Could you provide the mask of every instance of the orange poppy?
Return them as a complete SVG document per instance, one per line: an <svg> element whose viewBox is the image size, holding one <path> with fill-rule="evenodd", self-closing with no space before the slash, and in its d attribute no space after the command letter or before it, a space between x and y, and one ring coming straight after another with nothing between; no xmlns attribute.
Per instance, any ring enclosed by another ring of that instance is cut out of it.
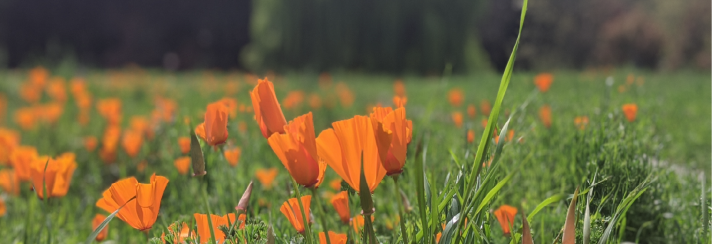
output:
<svg viewBox="0 0 712 244"><path fill-rule="evenodd" d="M34 68L29 71L29 80L31 84L36 85L40 87L44 86L49 76L49 72L44 67L40 66Z"/></svg>
<svg viewBox="0 0 712 244"><path fill-rule="evenodd" d="M68 191L76 165L74 153L65 153L54 159L45 156L36 158L32 163L30 169L30 175L35 193L37 194L40 199L44 198L43 189L43 182L46 187L46 191L49 197L64 197Z"/></svg>
<svg viewBox="0 0 712 244"><path fill-rule="evenodd" d="M454 88L450 90L448 94L448 98L451 105L455 107L459 107L462 103L464 99L464 95L463 91L459 88Z"/></svg>
<svg viewBox="0 0 712 244"><path fill-rule="evenodd" d="M391 131L392 136L389 141L386 159L381 163L386 170L388 175L399 174L404 166L406 158L407 147L412 138L412 121L406 119L406 112L405 108L399 108L393 111L390 107L380 108L374 108L374 109L370 116L373 128L375 129L374 134L377 134L379 130Z"/></svg>
<svg viewBox="0 0 712 244"><path fill-rule="evenodd" d="M451 116L453 122L457 128L461 128L463 124L463 119L464 121L463 115L461 112L457 111L456 112L452 112Z"/></svg>
<svg viewBox="0 0 712 244"><path fill-rule="evenodd" d="M317 109L321 108L322 104L322 103L321 99L318 94L312 93L309 97L309 106L313 109L317 110Z"/></svg>
<svg viewBox="0 0 712 244"><path fill-rule="evenodd" d="M143 143L143 137L141 131L137 131L130 129L125 131L122 140L122 145L125 151L129 156L133 158L137 156L140 151L141 147Z"/></svg>
<svg viewBox="0 0 712 244"><path fill-rule="evenodd" d="M546 105L545 105L541 107L539 111L539 117L545 127L550 128L551 126L552 121L551 116L551 110L550 106Z"/></svg>
<svg viewBox="0 0 712 244"><path fill-rule="evenodd" d="M356 233L361 233L361 229L363 229L364 225L364 216L362 215L356 215L358 216L354 216L351 221L351 225ZM372 214L371 216L371 221L375 220L374 219L374 217Z"/></svg>
<svg viewBox="0 0 712 244"><path fill-rule="evenodd" d="M255 114L255 119L257 122L264 137L269 138L274 133L284 133L284 127L287 123L275 94L273 83L266 79L262 80L258 80L258 83L251 93L250 93Z"/></svg>
<svg viewBox="0 0 712 244"><path fill-rule="evenodd" d="M625 85L619 85L617 90L618 90L619 93L623 93L626 92L627 88Z"/></svg>
<svg viewBox="0 0 712 244"><path fill-rule="evenodd" d="M186 154L190 151L191 143L190 138L188 137L184 136L178 138L178 143L182 154Z"/></svg>
<svg viewBox="0 0 712 244"><path fill-rule="evenodd" d="M299 90L295 90L297 91L289 91L287 95L283 101L283 104L286 109L291 109L296 108L301 105L304 99L304 92Z"/></svg>
<svg viewBox="0 0 712 244"><path fill-rule="evenodd" d="M475 132L471 129L469 129L467 133L467 142L469 143L473 143L475 138Z"/></svg>
<svg viewBox="0 0 712 244"><path fill-rule="evenodd" d="M116 151L121 134L121 128L117 125L109 125L105 130L102 140L102 146L99 152L101 159L106 163L112 163L115 159L116 155Z"/></svg>
<svg viewBox="0 0 712 244"><path fill-rule="evenodd" d="M341 184L342 180L340 179L333 179L335 180L331 180L329 184L330 187L335 190L338 191L341 189Z"/></svg>
<svg viewBox="0 0 712 244"><path fill-rule="evenodd" d="M406 107L404 106L406 105L408 100L407 97L403 96L394 96L393 99L393 103L396 108Z"/></svg>
<svg viewBox="0 0 712 244"><path fill-rule="evenodd" d="M339 121L332 123L333 129L329 129L322 131L316 140L317 144L319 157L323 159L334 171L356 191L360 191L360 175L363 167L366 180L370 191L373 192L386 174L386 171L381 162L385 161L392 136L391 131L376 131L370 118L365 116L356 116L351 119Z"/></svg>
<svg viewBox="0 0 712 244"><path fill-rule="evenodd" d="M109 124L119 124L121 120L122 114L122 103L120 99L116 98L108 98L97 101L97 109L100 115L106 119Z"/></svg>
<svg viewBox="0 0 712 244"><path fill-rule="evenodd" d="M20 97L27 102L32 104L37 103L41 99L42 93L41 87L39 87L36 85L29 83L23 83L20 87Z"/></svg>
<svg viewBox="0 0 712 244"><path fill-rule="evenodd" d="M92 221L92 230L96 230L99 226L106 218L106 216L101 214L96 214ZM107 225L106 225L103 230L102 229L96 237L95 240L99 242L103 241L108 235L109 226Z"/></svg>
<svg viewBox="0 0 712 244"><path fill-rule="evenodd" d="M35 159L39 157L37 151L34 147L26 146L20 146L15 149L10 155L9 159L15 171L15 176L21 181L26 181L30 180L30 166Z"/></svg>
<svg viewBox="0 0 712 244"><path fill-rule="evenodd" d="M636 104L625 104L622 106L622 110L626 117L629 122L634 122L636 118L638 108Z"/></svg>
<svg viewBox="0 0 712 244"><path fill-rule="evenodd" d="M489 115L491 111L491 105L489 101L487 100L482 100L480 103L480 109L482 113L486 116L490 116Z"/></svg>
<svg viewBox="0 0 712 244"><path fill-rule="evenodd" d="M60 77L54 77L48 84L46 88L47 93L49 97L56 101L61 103L65 102L67 98L65 85L64 83L64 79Z"/></svg>
<svg viewBox="0 0 712 244"><path fill-rule="evenodd" d="M201 123L194 129L195 133L198 137L204 141L206 141L205 128L204 123Z"/></svg>
<svg viewBox="0 0 712 244"><path fill-rule="evenodd" d="M75 97L75 105L83 111L87 111L90 109L92 102L92 95L87 92L83 92L85 93L76 94Z"/></svg>
<svg viewBox="0 0 712 244"><path fill-rule="evenodd" d="M4 94L0 94L0 122L4 122L6 114L7 108L7 99L5 95Z"/></svg>
<svg viewBox="0 0 712 244"><path fill-rule="evenodd" d="M20 182L18 177L16 176L14 171L9 169L4 169L0 170L0 187L6 192L12 195L18 196L17 195L19 194L20 190Z"/></svg>
<svg viewBox="0 0 712 244"><path fill-rule="evenodd" d="M0 217L4 216L5 215L7 211L5 203L3 198L0 198Z"/></svg>
<svg viewBox="0 0 712 244"><path fill-rule="evenodd" d="M108 212L115 212L119 207L124 206L117 215L117 217L139 231L147 231L152 227L156 220L160 209L161 199L164 191L169 181L168 179L162 176L156 176L155 172L151 177L150 183L146 184L139 183L134 177L124 179L112 184L110 188L103 192L103 197L95 204L100 208ZM128 202L134 198L132 202Z"/></svg>
<svg viewBox="0 0 712 244"><path fill-rule="evenodd" d="M229 98L225 97L227 98L223 98L218 102L222 102L225 106L227 108L228 114L230 119L235 119L238 111L238 102L236 99L232 98Z"/></svg>
<svg viewBox="0 0 712 244"><path fill-rule="evenodd" d="M314 136L314 130L312 113L311 112L293 119L285 128L286 134L272 134L268 140L269 144L277 156L297 183L306 187L311 187L318 183L323 176L324 172L320 170L320 163L318 159L316 143Z"/></svg>
<svg viewBox="0 0 712 244"><path fill-rule="evenodd" d="M86 136L88 137L84 137L84 145L86 150L90 152L94 151L97 146L98 142L97 138L93 136Z"/></svg>
<svg viewBox="0 0 712 244"><path fill-rule="evenodd" d="M576 118L575 116L574 122L575 126L580 130L585 130L585 129L589 122L589 120L587 116L577 116Z"/></svg>
<svg viewBox="0 0 712 244"><path fill-rule="evenodd" d="M27 130L32 129L35 125L37 119L36 114L37 114L34 108L28 107L23 107L25 108L20 108L15 111L14 115L14 119L17 125L18 124L23 130Z"/></svg>
<svg viewBox="0 0 712 244"><path fill-rule="evenodd" d="M510 227L513 225L515 217L517 213L517 208L507 205L503 205L494 211L494 214L498 221L505 235L509 236L511 232L510 231Z"/></svg>
<svg viewBox="0 0 712 244"><path fill-rule="evenodd" d="M195 231L191 231L188 225L184 222L183 222L180 229L176 228L175 223L169 225L168 230L169 232L173 237L174 238L171 243L184 243L185 239L189 237L194 237L195 239L196 235ZM166 243L165 238L165 233L163 233L162 236L163 243Z"/></svg>
<svg viewBox="0 0 712 244"><path fill-rule="evenodd" d="M329 242L332 244L346 244L347 240L347 235L345 234L338 234L332 231L328 231L329 238ZM326 236L324 232L320 232L319 235L320 244L325 244L327 243L326 238Z"/></svg>
<svg viewBox="0 0 712 244"><path fill-rule="evenodd" d="M355 99L355 98L352 92L348 86L344 83L343 82L339 82L336 86L336 91L340 102L343 108L348 108L352 106Z"/></svg>
<svg viewBox="0 0 712 244"><path fill-rule="evenodd" d="M39 118L48 123L53 124L57 122L61 116L63 112L63 105L58 103L50 103L36 107L34 111L38 114L34 115L38 118Z"/></svg>
<svg viewBox="0 0 712 244"><path fill-rule="evenodd" d="M476 108L473 104L469 104L467 108L467 111L468 115L470 118L474 118L476 114Z"/></svg>
<svg viewBox="0 0 712 244"><path fill-rule="evenodd" d="M3 128L0 127L0 165L10 165L10 160L9 162L10 155L15 148L19 146L20 142L20 134L15 131Z"/></svg>
<svg viewBox="0 0 712 244"><path fill-rule="evenodd" d="M404 96L406 95L406 91L405 86L402 80L396 80L393 85L394 93L397 96Z"/></svg>
<svg viewBox="0 0 712 244"><path fill-rule="evenodd" d="M232 167L234 167L238 164L241 153L241 149L239 147L235 147L235 148L224 150L224 156L225 158Z"/></svg>
<svg viewBox="0 0 712 244"><path fill-rule="evenodd" d="M271 168L267 169L257 169L256 172L256 176L258 180L263 185L265 189L271 189L274 180L277 175L278 171L277 168Z"/></svg>
<svg viewBox="0 0 712 244"><path fill-rule="evenodd" d="M86 83L84 79L80 77L75 77L70 80L70 91L76 98L77 94L81 94L87 92Z"/></svg>
<svg viewBox="0 0 712 244"><path fill-rule="evenodd" d="M174 100L157 97L155 100L155 107L157 108L153 111L157 113L159 118L164 122L169 123L174 121L177 108L177 104Z"/></svg>
<svg viewBox="0 0 712 244"><path fill-rule="evenodd" d="M348 197L348 192L346 191L341 191L341 192L335 195L331 198L331 202L338 214L342 222L342 223L347 224L349 223L351 217L350 213Z"/></svg>
<svg viewBox="0 0 712 244"><path fill-rule="evenodd" d="M215 102L217 103L212 103L207 106L207 111L205 114L203 126L205 131L205 137L206 141L209 145L214 146L222 144L227 140L228 136L227 126L228 120L227 109L224 104L220 102Z"/></svg>
<svg viewBox="0 0 712 244"><path fill-rule="evenodd" d="M225 239L225 234L218 227L223 226L230 227L236 220L234 212L223 216L214 215L210 215L211 220L213 228L213 232L218 243L222 243ZM195 213L194 216L195 217L198 231L198 234L200 238L200 243L207 243L212 237L207 215L203 214ZM244 229L244 226L239 227ZM243 215L239 216L242 217Z"/></svg>
<svg viewBox="0 0 712 244"><path fill-rule="evenodd" d="M185 175L187 174L190 168L191 164L191 157L189 156L185 156L183 157L177 158L174 162L174 164L180 174Z"/></svg>
<svg viewBox="0 0 712 244"><path fill-rule="evenodd" d="M542 73L534 77L534 82L540 92L546 92L550 89L549 88L553 81L553 75L549 73Z"/></svg>
<svg viewBox="0 0 712 244"><path fill-rule="evenodd" d="M152 132L151 126L149 120L142 116L132 116L130 122L130 128L135 131L140 132L147 135L151 134Z"/></svg>
<svg viewBox="0 0 712 244"><path fill-rule="evenodd" d="M297 198L290 198L288 201L284 202L280 208L280 210L288 220L298 233L302 234L305 230L303 218L301 210ZM310 211L311 195L301 196L302 205L304 209L304 216L306 216L307 221L309 221L310 215Z"/></svg>

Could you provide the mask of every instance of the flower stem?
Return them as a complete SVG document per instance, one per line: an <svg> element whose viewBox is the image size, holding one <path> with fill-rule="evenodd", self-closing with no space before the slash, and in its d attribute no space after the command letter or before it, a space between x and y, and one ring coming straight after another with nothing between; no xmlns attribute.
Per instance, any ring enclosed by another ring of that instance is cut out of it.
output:
<svg viewBox="0 0 712 244"><path fill-rule="evenodd" d="M213 226L212 219L211 214L212 216L211 210L209 204L207 192L207 184L205 190L202 190L202 186L203 184L202 183L200 188L201 188L203 199L207 209L207 217L211 236L211 240L217 242L217 241L215 233ZM201 182L202 182L206 181L205 177Z"/></svg>
<svg viewBox="0 0 712 244"><path fill-rule="evenodd" d="M303 223L305 234L304 234L307 240L307 243L313 243L311 229L309 225L308 218L305 213L305 209L302 202L301 198L302 196L298 188L299 186L294 179L293 177L292 179L292 184L294 188L295 192L297 196L297 200L300 210L303 222Z"/></svg>
<svg viewBox="0 0 712 244"><path fill-rule="evenodd" d="M409 243L408 240L407 230L406 229L404 215L404 208L403 199L400 193L400 188L398 182L398 176L400 175L393 175L392 177L394 181L395 185L395 197L398 198L398 209L401 234L405 244Z"/></svg>
<svg viewBox="0 0 712 244"><path fill-rule="evenodd" d="M317 196L317 194L316 187L311 187L312 194L312 198L315 199L315 200L317 204L317 208L319 208L320 214L320 219L322 227L324 230L326 241L327 244L331 244L329 235L328 233L327 222L325 218L324 208L322 206L321 202Z"/></svg>

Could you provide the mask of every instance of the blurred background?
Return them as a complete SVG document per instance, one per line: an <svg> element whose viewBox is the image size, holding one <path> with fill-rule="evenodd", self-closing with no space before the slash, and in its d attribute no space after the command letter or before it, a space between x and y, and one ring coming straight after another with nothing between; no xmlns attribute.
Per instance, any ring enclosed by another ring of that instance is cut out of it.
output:
<svg viewBox="0 0 712 244"><path fill-rule="evenodd" d="M29 0L0 0L0 67L20 68L71 62L87 68L117 68L135 65L173 70L202 69L241 70L253 72L276 71L345 71L433 75L441 74L448 63L455 73L503 70L516 37L522 0L363 0L355 1L333 0L226 0L198 1L184 0L122 1L71 0L55 1ZM710 0L669 1L664 0L536 0L530 2L517 63L518 69L534 70L567 69L597 69L622 66L654 70L710 69Z"/></svg>

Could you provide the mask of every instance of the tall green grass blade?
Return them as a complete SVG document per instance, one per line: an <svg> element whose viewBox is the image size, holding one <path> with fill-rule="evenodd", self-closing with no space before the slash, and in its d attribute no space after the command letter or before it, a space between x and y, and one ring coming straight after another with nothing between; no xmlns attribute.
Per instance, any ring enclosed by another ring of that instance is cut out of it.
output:
<svg viewBox="0 0 712 244"><path fill-rule="evenodd" d="M89 244L93 242L101 231L107 226L110 222L119 212L123 207L131 201L135 199L136 197L134 196L112 213L103 221L99 224L95 230L89 235L85 242L85 244Z"/></svg>
<svg viewBox="0 0 712 244"><path fill-rule="evenodd" d="M621 202L617 207L616 211L612 217L608 225L601 236L599 240L598 244L606 244L612 233L613 229L620 219L620 217L624 215L630 207L649 187L651 182L653 182L652 175L649 175L645 180L630 192L628 194Z"/></svg>
<svg viewBox="0 0 712 244"><path fill-rule="evenodd" d="M560 194L559 194L551 196L543 201L538 205L535 208L529 215L527 219L529 222L533 221L534 216L545 207L551 204L552 203L557 202L563 199L564 195Z"/></svg>
<svg viewBox="0 0 712 244"><path fill-rule="evenodd" d="M508 183L517 171L516 170L511 172L505 177L505 178L500 181L487 193L482 201L479 205L474 213L475 216L477 216L481 210L491 202L494 197L505 184Z"/></svg>
<svg viewBox="0 0 712 244"><path fill-rule="evenodd" d="M428 219L426 211L427 207L426 204L425 179L423 166L425 162L425 153L427 150L428 143L426 140L425 145L422 149L423 156L422 159L422 163L415 163L415 174L416 182L417 198L419 209L419 214L421 221L422 229L425 235L416 236L416 238L420 238L425 237L422 243L429 243L428 241L431 236L431 232L429 226ZM416 153L416 155L420 153Z"/></svg>

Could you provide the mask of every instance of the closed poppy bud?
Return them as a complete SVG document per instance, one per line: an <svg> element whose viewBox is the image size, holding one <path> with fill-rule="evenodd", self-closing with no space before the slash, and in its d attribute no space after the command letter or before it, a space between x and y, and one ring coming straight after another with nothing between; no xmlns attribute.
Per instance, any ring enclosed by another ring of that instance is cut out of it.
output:
<svg viewBox="0 0 712 244"><path fill-rule="evenodd" d="M287 123L275 94L273 84L266 78L263 80L258 80L258 83L251 93L250 93L255 114L255 119L259 125L262 133L265 138L269 138L274 133L285 133L284 127Z"/></svg>
<svg viewBox="0 0 712 244"><path fill-rule="evenodd" d="M136 131L132 129L130 129L125 131L122 140L122 145L127 154L128 155L133 158L137 156L141 148L143 141L143 137L141 132L140 131Z"/></svg>
<svg viewBox="0 0 712 244"><path fill-rule="evenodd" d="M268 190L272 188L272 184L278 172L277 168L271 168L267 169L258 169L256 172L256 176L258 180L262 184L264 188Z"/></svg>
<svg viewBox="0 0 712 244"><path fill-rule="evenodd" d="M342 223L347 224L349 223L351 217L350 213L348 197L348 192L346 191L341 191L341 192L335 195L331 198L331 202L338 214L342 222Z"/></svg>
<svg viewBox="0 0 712 244"><path fill-rule="evenodd" d="M230 149L224 151L224 156L225 158L232 167L234 167L238 164L241 153L241 149L238 147Z"/></svg>
<svg viewBox="0 0 712 244"><path fill-rule="evenodd" d="M547 105L545 105L541 107L539 111L539 117L545 127L550 128L551 126L552 121L551 116L551 108Z"/></svg>
<svg viewBox="0 0 712 244"><path fill-rule="evenodd" d="M310 217L310 211L311 195L301 196L301 200L304 210L304 215L302 215L301 209L297 198L292 198L282 204L280 210L283 214L288 220L298 233L302 234L305 230L304 220L303 216L309 221Z"/></svg>
<svg viewBox="0 0 712 244"><path fill-rule="evenodd" d="M174 161L174 164L176 168L180 174L185 175L187 174L190 168L191 163L191 159L189 156L185 156L179 158Z"/></svg>
<svg viewBox="0 0 712 244"><path fill-rule="evenodd" d="M546 92L548 91L550 86L553 81L553 75L549 73L541 73L534 78L534 82L540 92Z"/></svg>
<svg viewBox="0 0 712 244"><path fill-rule="evenodd" d="M112 184L110 188L103 192L101 199L97 201L96 206L108 212L114 212L129 201L136 201L131 203L135 207L127 207L121 208L117 217L139 231L145 231L151 229L157 218L160 208L162 195L169 181L166 177L153 175L151 177L150 183L146 184L139 183L134 177L120 180Z"/></svg>
<svg viewBox="0 0 712 244"><path fill-rule="evenodd" d="M249 200L251 196L253 186L253 182L251 181L248 185L236 207L236 210L244 212L246 212L249 202ZM243 223L244 225L244 221L243 219Z"/></svg>
<svg viewBox="0 0 712 244"><path fill-rule="evenodd" d="M188 137L182 136L184 137L179 137L178 142L180 149L182 154L186 154L190 152L190 138Z"/></svg>
<svg viewBox="0 0 712 244"><path fill-rule="evenodd" d="M498 221L505 235L508 236L512 233L510 230L514 222L515 217L517 212L517 209L511 206L507 205L503 205L493 212Z"/></svg>
<svg viewBox="0 0 712 244"><path fill-rule="evenodd" d="M461 112L452 112L452 118L453 122L457 128L461 128L463 124L463 116Z"/></svg>
<svg viewBox="0 0 712 244"><path fill-rule="evenodd" d="M15 173L19 180L24 181L30 180L30 166L35 160L38 156L37 151L34 147L24 146L17 147L11 154L9 158L11 163L13 166Z"/></svg>
<svg viewBox="0 0 712 244"><path fill-rule="evenodd" d="M464 99L464 95L462 90L458 88L454 88L450 90L448 94L448 98L451 105L455 107L459 107L462 103Z"/></svg>
<svg viewBox="0 0 712 244"><path fill-rule="evenodd" d="M273 150L290 174L298 184L308 187L315 186L323 176L323 172L317 159L319 159L317 153L312 116L311 111L310 113L300 116L291 121L285 128L287 134L273 134L269 137L268 141Z"/></svg>
<svg viewBox="0 0 712 244"><path fill-rule="evenodd" d="M92 229L95 230L106 218L107 217L101 214L96 214L93 220L92 221ZM96 241L103 241L108 235L109 226L107 224L99 233L96 237Z"/></svg>
<svg viewBox="0 0 712 244"><path fill-rule="evenodd" d="M215 103L208 104L207 110L205 114L204 125L206 142L212 146L223 144L227 140L228 136L227 126L228 120L228 113L227 109L223 103L219 102Z"/></svg>
<svg viewBox="0 0 712 244"><path fill-rule="evenodd" d="M346 244L347 240L347 235L345 234L338 234L332 231L328 231L329 238L329 242L332 244ZM320 244L325 244L327 243L326 238L326 236L324 232L320 232L319 234Z"/></svg>
<svg viewBox="0 0 712 244"><path fill-rule="evenodd" d="M476 114L476 108L473 104L469 104L471 105L468 105L467 111L468 115L470 118L474 118Z"/></svg>
<svg viewBox="0 0 712 244"><path fill-rule="evenodd" d="M629 122L634 122L636 118L638 108L636 104L624 104L622 107L623 112Z"/></svg>
<svg viewBox="0 0 712 244"><path fill-rule="evenodd" d="M84 138L84 145L86 150L90 152L94 151L97 145L98 141L96 137L92 136L88 136Z"/></svg>

